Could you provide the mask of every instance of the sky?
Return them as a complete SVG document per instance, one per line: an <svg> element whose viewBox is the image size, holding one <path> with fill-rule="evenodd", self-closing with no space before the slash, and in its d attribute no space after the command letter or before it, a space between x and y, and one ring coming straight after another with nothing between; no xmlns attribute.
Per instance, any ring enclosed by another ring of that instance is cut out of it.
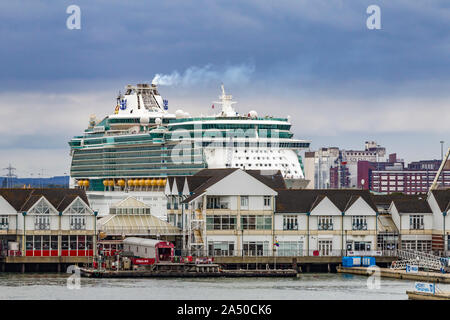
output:
<svg viewBox="0 0 450 320"><path fill-rule="evenodd" d="M374 140L408 162L423 159L440 159L441 151L440 141L445 140L445 150L450 144L450 3L446 0L359 0L252 0L144 1L88 0L56 1L1 1L0 4L0 135L0 170L11 163L20 177L63 175L69 173L70 161L68 141L85 130L91 113L101 118L113 112L117 93L127 85L152 81L156 76L160 83L159 91L169 102L169 111L183 109L192 115L212 113L211 104L219 96L221 82L237 103L235 107L240 114L256 109L260 115L291 116L295 138L310 140L312 150L322 147L335 146L347 149L362 149L365 141ZM68 29L66 22L70 15L66 11L70 5L79 5L81 14L81 29ZM370 15L366 10L372 4L380 7L381 29L368 30L366 22Z"/></svg>

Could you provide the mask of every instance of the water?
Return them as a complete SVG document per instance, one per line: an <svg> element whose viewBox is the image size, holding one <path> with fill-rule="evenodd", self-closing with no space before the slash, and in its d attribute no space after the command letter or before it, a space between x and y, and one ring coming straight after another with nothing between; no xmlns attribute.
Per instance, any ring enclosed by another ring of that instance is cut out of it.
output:
<svg viewBox="0 0 450 320"><path fill-rule="evenodd" d="M2 273L0 277L0 299L87 299L91 300L100 299L162 299L166 300L197 299L245 300L250 299L255 300L266 299L270 300L291 299L297 300L306 299L358 299L407 299L406 290L413 290L414 281L381 278L380 289L367 289L367 277L354 275L318 273L302 274L300 278L212 278L186 279L180 278L158 279L145 278L123 279L99 279L81 278L81 289L67 289L67 282L68 274L16 273ZM440 290L450 290L449 285L439 285Z"/></svg>

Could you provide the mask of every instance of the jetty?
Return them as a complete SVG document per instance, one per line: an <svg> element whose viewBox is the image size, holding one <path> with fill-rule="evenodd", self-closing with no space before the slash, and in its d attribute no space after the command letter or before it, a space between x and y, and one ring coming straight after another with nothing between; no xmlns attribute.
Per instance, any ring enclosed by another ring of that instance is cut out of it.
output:
<svg viewBox="0 0 450 320"><path fill-rule="evenodd" d="M244 270L224 270L217 264L157 264L159 265L154 265L150 268L146 268L135 270L114 270L106 269L80 268L81 277L96 278L158 278L181 277L197 278L202 277L296 277L298 273L296 270L292 269Z"/></svg>
<svg viewBox="0 0 450 320"><path fill-rule="evenodd" d="M339 273L369 276L373 275L377 270L379 273L380 277L408 280L417 281L421 281L439 283L450 283L450 274L436 272L418 271L415 273L408 272L405 270L399 270L388 268L382 268L376 267L377 269L373 267L354 267L346 268L341 266L337 266L337 272Z"/></svg>
<svg viewBox="0 0 450 320"><path fill-rule="evenodd" d="M408 295L408 299L413 300L450 300L450 292L446 292L430 293L414 291L406 291L407 295Z"/></svg>

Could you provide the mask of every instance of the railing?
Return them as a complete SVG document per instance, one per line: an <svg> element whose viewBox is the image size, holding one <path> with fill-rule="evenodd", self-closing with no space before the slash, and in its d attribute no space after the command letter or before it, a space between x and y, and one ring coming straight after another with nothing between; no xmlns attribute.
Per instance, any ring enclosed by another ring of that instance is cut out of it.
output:
<svg viewBox="0 0 450 320"><path fill-rule="evenodd" d="M418 251L397 250L398 257L402 260L394 261L391 266L392 269L405 269L407 265L415 265L421 268L436 270L440 270L444 265L444 261L441 260L441 258L432 254Z"/></svg>
<svg viewBox="0 0 450 320"><path fill-rule="evenodd" d="M362 223L364 224L353 224L352 226L352 230L367 230L368 226L367 228L367 223Z"/></svg>
<svg viewBox="0 0 450 320"><path fill-rule="evenodd" d="M0 224L0 230L8 230L9 228L9 224Z"/></svg>
<svg viewBox="0 0 450 320"><path fill-rule="evenodd" d="M410 224L410 230L424 230L424 224Z"/></svg>
<svg viewBox="0 0 450 320"><path fill-rule="evenodd" d="M222 204L214 205L207 205L207 209L229 209L229 204L227 203L220 203Z"/></svg>
<svg viewBox="0 0 450 320"><path fill-rule="evenodd" d="M34 229L37 230L50 230L50 223L35 223Z"/></svg>
<svg viewBox="0 0 450 320"><path fill-rule="evenodd" d="M298 224L284 224L283 226L283 230L298 230Z"/></svg>
<svg viewBox="0 0 450 320"><path fill-rule="evenodd" d="M86 228L86 224L71 224L70 227L71 230L85 230Z"/></svg>
<svg viewBox="0 0 450 320"><path fill-rule="evenodd" d="M318 224L318 230L333 230L333 224L331 223L326 223L322 224Z"/></svg>
<svg viewBox="0 0 450 320"><path fill-rule="evenodd" d="M397 250L389 250L353 251L336 249L328 250L314 250L292 249L280 249L278 248L274 251L269 249L261 250L256 249L240 250L215 249L211 250L201 249L197 249L189 251L188 249L184 250L176 249L176 255L183 256L195 255L198 256L221 257L273 257L271 256L280 257L331 257L354 256L376 256L397 257L398 255Z"/></svg>

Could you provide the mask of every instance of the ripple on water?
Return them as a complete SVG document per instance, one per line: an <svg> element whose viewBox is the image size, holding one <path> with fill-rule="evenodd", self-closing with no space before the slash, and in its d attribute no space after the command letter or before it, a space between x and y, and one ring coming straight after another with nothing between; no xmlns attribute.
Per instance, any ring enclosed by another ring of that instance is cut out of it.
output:
<svg viewBox="0 0 450 320"><path fill-rule="evenodd" d="M0 299L167 299L171 300L186 299L235 299L239 300L252 299L268 299L272 300L289 299L407 299L405 291L412 288L414 282L391 279L381 279L381 289L371 291L367 286L367 278L360 276L350 276L339 274L302 274L297 278L182 278L173 278L97 279L81 278L81 290L69 290L66 285L69 274L11 273L0 274Z"/></svg>

